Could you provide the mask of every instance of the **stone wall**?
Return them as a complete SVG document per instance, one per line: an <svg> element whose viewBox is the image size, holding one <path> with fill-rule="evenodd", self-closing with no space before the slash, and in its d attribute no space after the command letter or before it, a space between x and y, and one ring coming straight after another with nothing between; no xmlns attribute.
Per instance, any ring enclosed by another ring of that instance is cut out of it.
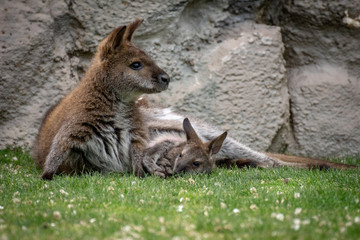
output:
<svg viewBox="0 0 360 240"><path fill-rule="evenodd" d="M136 44L146 50L162 68L168 72L172 79L169 90L160 94L150 96L152 100L166 106L172 106L183 113L194 115L222 129L228 129L233 137L255 149L277 151L320 157L355 155L360 153L360 32L356 18L360 13L360 3L356 4L351 0L332 3L325 1L295 1L291 3L285 0L267 1L204 0L136 1L107 1L43 0L17 1L1 0L0 32L0 148L10 145L30 146L37 132L42 117L46 110L71 90L80 80L89 65L98 42L117 26L129 23L136 17L146 19L134 38Z"/></svg>

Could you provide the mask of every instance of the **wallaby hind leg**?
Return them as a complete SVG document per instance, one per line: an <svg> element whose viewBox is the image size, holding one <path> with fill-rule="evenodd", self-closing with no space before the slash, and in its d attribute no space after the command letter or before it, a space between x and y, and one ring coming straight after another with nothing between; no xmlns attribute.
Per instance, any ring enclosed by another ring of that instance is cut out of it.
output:
<svg viewBox="0 0 360 240"><path fill-rule="evenodd" d="M59 145L53 143L50 152L47 157L44 166L42 175L42 179L47 180L52 180L54 175L57 171L59 167L64 161L64 160L68 158L70 151L71 150L62 151Z"/></svg>
<svg viewBox="0 0 360 240"><path fill-rule="evenodd" d="M355 169L358 167L355 165L340 163L338 163L320 159L314 159L305 157L280 154L274 153L265 153L266 155L280 160L281 161L283 166L287 166L299 168L310 169L318 169L322 170L333 169Z"/></svg>

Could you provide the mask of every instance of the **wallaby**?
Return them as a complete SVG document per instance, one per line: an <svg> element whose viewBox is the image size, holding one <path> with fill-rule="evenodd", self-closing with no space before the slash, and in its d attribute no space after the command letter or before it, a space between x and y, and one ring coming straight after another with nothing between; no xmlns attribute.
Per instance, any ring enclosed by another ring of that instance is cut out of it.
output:
<svg viewBox="0 0 360 240"><path fill-rule="evenodd" d="M332 162L323 160L300 157L279 154L259 152L247 147L244 145L229 137L226 137L219 152L213 156L213 160L219 166L231 167L235 165L239 167L249 166L252 167L269 168L282 166L286 166L310 169L315 168L326 169L330 168L341 169L355 169L357 166ZM147 119L149 133L160 136L175 132L179 134L183 133L184 131L181 126L181 122L184 118L179 114L174 112L169 108L159 108L152 106L141 104L140 111L144 119ZM201 140L205 142L213 139L219 136L221 132L215 128L208 125L198 120L191 119L192 125ZM142 101L146 101L145 97L141 96Z"/></svg>
<svg viewBox="0 0 360 240"><path fill-rule="evenodd" d="M116 28L99 44L91 65L77 87L46 113L33 147L32 155L37 166L43 170L42 179L52 179L54 174L63 173L80 173L84 171L95 170L103 172L131 172L142 160L142 149L145 145L146 131L141 130L144 125L143 120L135 103L139 96L144 93L156 93L167 89L170 79L168 75L154 63L148 55L132 43L133 34L143 21L138 19L129 25ZM147 171L151 171L150 167Z"/></svg>
<svg viewBox="0 0 360 240"><path fill-rule="evenodd" d="M170 132L159 134L153 139L148 142L148 147L145 149L143 165L149 162L158 166L163 166L166 170L165 174L160 168L159 171L155 171L155 175L163 177L189 172L202 173L209 173L217 166L228 167L226 168L236 167L240 168L245 167L257 167L254 161L246 159L226 159L216 160L211 155L218 153L228 133L226 132L216 138L205 144L201 140L192 126L187 117L183 122L183 128L186 135L186 140L181 132ZM264 153L265 155L282 161L282 166L287 166L308 169L356 169L357 167L353 165L332 162L318 159L314 159L273 153Z"/></svg>
<svg viewBox="0 0 360 240"><path fill-rule="evenodd" d="M223 142L227 136L227 132L222 133L221 135L205 143L200 139L191 124L188 118L183 119L183 129L185 134L174 132L165 134L161 134L155 137L151 140L149 140L148 145L144 152L144 159L143 164L159 165L159 171L155 171L154 174L161 177L165 177L182 173L207 173L213 170L215 166L215 162L212 156L217 153L218 153L221 148ZM147 169L150 167L144 166L143 169ZM167 169L165 172L161 169Z"/></svg>

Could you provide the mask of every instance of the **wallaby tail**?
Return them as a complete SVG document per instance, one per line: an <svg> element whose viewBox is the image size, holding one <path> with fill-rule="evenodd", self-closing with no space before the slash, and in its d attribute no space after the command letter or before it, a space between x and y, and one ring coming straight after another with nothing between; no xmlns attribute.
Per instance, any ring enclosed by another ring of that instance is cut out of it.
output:
<svg viewBox="0 0 360 240"><path fill-rule="evenodd" d="M331 169L343 169L341 170L350 169L355 169L359 168L355 165L346 164L333 162L319 159L314 159L303 157L293 156L274 153L265 153L265 155L269 156L269 157L281 160L282 164L280 165L294 167L308 169L318 169L322 170Z"/></svg>

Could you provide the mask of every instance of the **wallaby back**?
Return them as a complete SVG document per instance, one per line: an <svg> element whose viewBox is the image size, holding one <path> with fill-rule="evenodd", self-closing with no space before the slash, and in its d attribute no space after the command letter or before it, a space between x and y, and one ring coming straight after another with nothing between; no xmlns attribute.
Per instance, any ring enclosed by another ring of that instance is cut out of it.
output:
<svg viewBox="0 0 360 240"><path fill-rule="evenodd" d="M42 179L52 179L53 175L61 172L70 173L91 170L125 172L131 171L134 163L131 156L135 150L131 148L131 143L138 140L136 139L146 139L146 131L137 131L142 124L135 102L140 94L161 92L167 88L170 80L169 76L153 62L147 54L132 43L133 34L143 21L138 19L127 26L122 26L112 31L99 45L95 56L90 67L77 87L46 113L33 147L32 155L37 166L43 169ZM137 148L143 143L139 140Z"/></svg>

